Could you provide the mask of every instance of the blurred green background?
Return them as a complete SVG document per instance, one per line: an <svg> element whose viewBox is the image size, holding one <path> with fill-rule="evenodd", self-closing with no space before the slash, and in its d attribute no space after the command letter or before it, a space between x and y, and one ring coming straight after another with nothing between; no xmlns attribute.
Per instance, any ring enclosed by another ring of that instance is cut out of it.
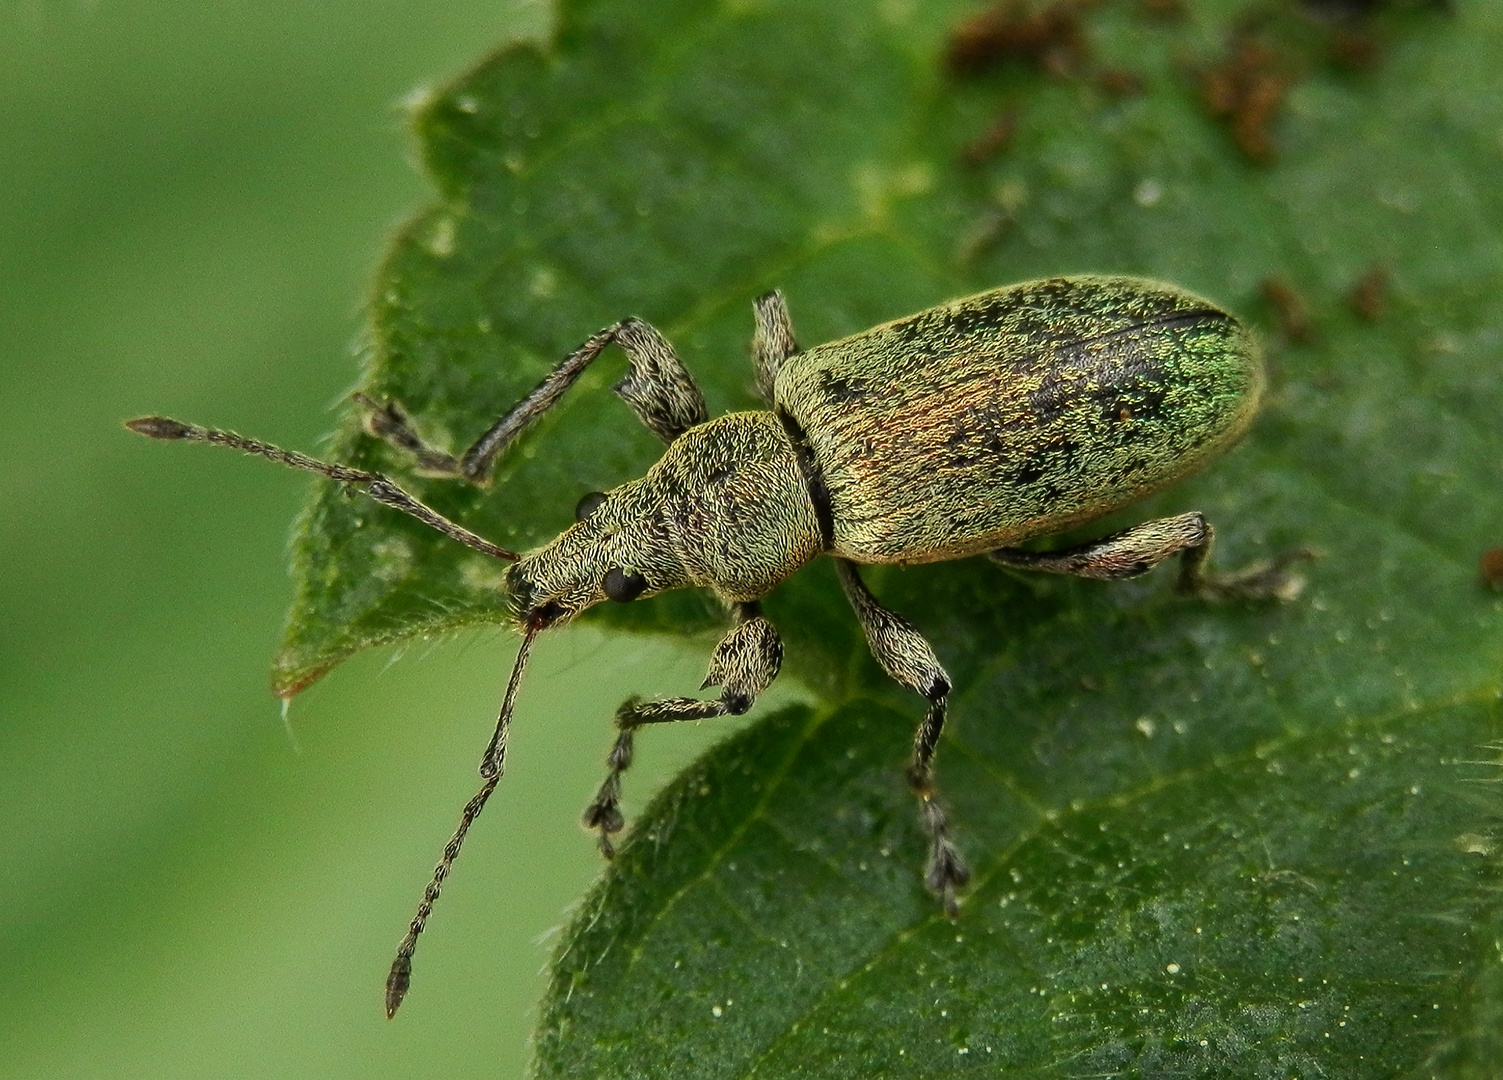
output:
<svg viewBox="0 0 1503 1080"><path fill-rule="evenodd" d="M109 4L106 0L8 0L0 5L0 640L0 951L0 1077L520 1076L550 937L600 867L576 817L599 779L613 706L629 692L679 692L698 683L711 642L629 639L584 627L541 643L519 710L509 774L473 836L417 957L414 990L396 1023L380 1011L384 971L434 861L469 795L516 641L497 631L407 652L357 657L293 703L286 731L266 678L290 590L283 566L290 522L310 490L301 476L201 448L153 445L122 431L120 419L154 411L317 450L353 380L363 292L391 227L430 198L412 166L400 101L420 85L449 77L505 37L545 33L549 11L537 0L398 0ZM653 733L629 783L631 811L684 761L733 729L726 724ZM762 715L800 693L787 685L756 710Z"/></svg>

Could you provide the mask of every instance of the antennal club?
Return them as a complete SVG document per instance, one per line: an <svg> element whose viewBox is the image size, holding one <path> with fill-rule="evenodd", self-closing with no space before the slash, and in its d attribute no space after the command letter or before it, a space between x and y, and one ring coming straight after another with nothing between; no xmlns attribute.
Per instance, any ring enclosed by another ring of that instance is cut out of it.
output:
<svg viewBox="0 0 1503 1080"><path fill-rule="evenodd" d="M195 441L224 446L267 458L290 467L320 474L340 483L364 489L365 494L377 502L407 514L473 549L503 560L514 562L520 558L519 554L498 546L451 521L418 500L384 475L321 461L303 454L230 432L186 423L164 417L150 416L126 421L125 426L134 432L153 439Z"/></svg>
<svg viewBox="0 0 1503 1080"><path fill-rule="evenodd" d="M542 627L541 622L529 622L523 638L498 716L495 730L478 769L484 781L480 789L463 808L459 825L446 846L406 934L400 942L386 982L385 1008L388 1019L393 1018L410 986L412 961L418 937L422 932L467 834L504 772L507 738L516 695L528 660L533 640Z"/></svg>

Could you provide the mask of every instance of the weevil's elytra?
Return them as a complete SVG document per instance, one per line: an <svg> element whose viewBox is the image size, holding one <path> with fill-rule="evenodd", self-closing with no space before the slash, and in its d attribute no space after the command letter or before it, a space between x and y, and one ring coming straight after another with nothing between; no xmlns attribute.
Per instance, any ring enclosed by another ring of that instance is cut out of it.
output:
<svg viewBox="0 0 1503 1080"><path fill-rule="evenodd" d="M357 396L371 434L392 444L422 473L484 484L497 458L613 342L626 353L630 368L613 389L668 448L644 477L579 498L574 525L538 550L510 553L443 518L382 475L327 463L229 433L152 416L128 424L150 437L215 442L329 476L511 565L504 576L509 602L524 636L492 739L481 761L484 785L466 807L401 944L387 984L387 1012L393 1016L408 988L413 950L465 836L503 771L512 708L534 637L602 601L630 602L681 586L708 588L724 600L734 623L711 657L703 688L719 687L719 696L629 700L618 711L606 777L583 819L608 857L624 821L619 807L622 776L632 763L634 732L644 725L744 713L778 675L783 643L758 601L783 580L820 554L835 558L838 578L881 668L929 702L906 771L931 848L924 880L953 917L968 874L935 786L934 758L946 717L951 680L920 630L876 600L859 575L858 564L929 562L981 554L1004 566L1104 579L1130 578L1180 554L1179 591L1215 598L1291 598L1301 584L1287 569L1303 550L1231 574L1206 571L1213 531L1196 511L1155 520L1077 547L1040 553L1014 546L1108 514L1188 474L1235 441L1252 422L1264 377L1255 343L1237 320L1213 304L1167 284L1133 278L1085 276L1023 283L960 300L800 353L781 293L755 301L755 382L769 409L709 418L702 394L665 339L641 320L629 319L595 333L459 457L428 446L397 403Z"/></svg>
<svg viewBox="0 0 1503 1080"><path fill-rule="evenodd" d="M805 432L829 493L834 553L861 563L938 561L983 552L1102 516L1186 474L1241 436L1256 410L1263 374L1252 340L1231 316L1188 294L1127 279L1052 279L968 298L814 349L781 368L775 388L777 406Z"/></svg>

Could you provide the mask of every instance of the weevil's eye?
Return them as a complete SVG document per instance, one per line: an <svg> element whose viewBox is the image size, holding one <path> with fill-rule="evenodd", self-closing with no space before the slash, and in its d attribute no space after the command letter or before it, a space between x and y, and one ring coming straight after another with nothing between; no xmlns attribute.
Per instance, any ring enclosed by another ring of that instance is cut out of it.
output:
<svg viewBox="0 0 1503 1080"><path fill-rule="evenodd" d="M583 522L601 505L606 501L607 496L601 492L589 492L582 496L575 507L575 518L577 522Z"/></svg>
<svg viewBox="0 0 1503 1080"><path fill-rule="evenodd" d="M604 576L603 589L609 599L621 603L630 602L639 596L647 587L646 579L640 574L626 572L617 567L611 567Z"/></svg>

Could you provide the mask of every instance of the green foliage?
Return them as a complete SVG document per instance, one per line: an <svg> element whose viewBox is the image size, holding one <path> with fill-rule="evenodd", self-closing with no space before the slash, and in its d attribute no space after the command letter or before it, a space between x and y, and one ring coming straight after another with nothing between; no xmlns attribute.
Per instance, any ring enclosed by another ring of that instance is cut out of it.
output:
<svg viewBox="0 0 1503 1080"><path fill-rule="evenodd" d="M634 312L667 332L703 384L713 412L754 405L746 353L752 296L782 286L804 342L819 342L987 285L1062 272L1130 272L1170 279L1264 322L1274 380L1265 412L1237 451L1131 517L1199 508L1218 526L1223 567L1302 543L1321 549L1305 597L1287 607L1216 607L1172 598L1163 574L1122 586L1005 573L974 561L871 573L874 590L928 633L957 683L939 774L976 877L959 923L945 921L919 881L924 840L899 772L920 703L891 688L871 661L825 565L807 570L768 600L796 673L823 703L774 715L714 751L660 796L561 944L537 1042L539 1076L949 1075L981 1068L1037 1075L1482 1076L1503 1051L1498 849L1503 601L1477 584L1477 556L1502 541L1503 393L1497 375L1503 296L1503 18L1493 7L1385 12L1369 27L1378 61L1355 74L1325 64L1328 29L1287 12L1273 38L1302 78L1271 130L1279 158L1251 165L1202 105L1186 69L1219 59L1236 12L1210 3L1184 22L1153 22L1124 0L1088 11L1093 67L1059 79L1017 66L968 82L944 74L944 33L966 9L936 0L697 3L566 3L553 49L508 48L418 106L415 122L440 201L402 231L376 284L366 392L402 401L432 438L462 447L593 329ZM297 548L299 591L277 677L290 693L360 646L497 620L496 565L376 506L326 490L306 517ZM659 449L604 388L616 371L595 371L500 469L489 493L414 479L424 499L500 544L533 545L565 526L577 495L640 474ZM715 615L705 599L685 594L599 615L639 629L705 628ZM1284 277L1311 305L1314 334L1300 345L1274 334L1259 283ZM961 150L1006 106L1019 111L1018 136L992 161L962 165ZM1367 322L1347 303L1349 289L1375 265L1392 273L1382 316ZM333 454L343 461L401 469L348 418ZM1111 98L1089 75L1126 67L1144 80L1141 95Z"/></svg>

